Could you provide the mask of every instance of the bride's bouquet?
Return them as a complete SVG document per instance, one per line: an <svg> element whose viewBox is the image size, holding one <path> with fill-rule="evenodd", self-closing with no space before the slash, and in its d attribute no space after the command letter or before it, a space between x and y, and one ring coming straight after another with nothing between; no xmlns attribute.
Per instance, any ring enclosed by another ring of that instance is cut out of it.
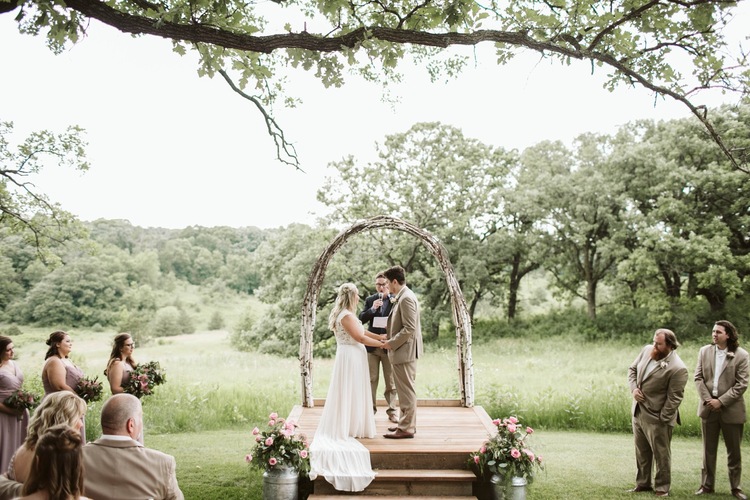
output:
<svg viewBox="0 0 750 500"><path fill-rule="evenodd" d="M17 417L19 421L23 418L24 410L31 410L40 404L41 398L37 395L19 388L19 389L15 391L7 398L3 402L4 405L17 411Z"/></svg>
<svg viewBox="0 0 750 500"><path fill-rule="evenodd" d="M102 383L98 381L98 376L93 378L82 377L79 381L75 388L75 393L87 403L99 401L102 397L103 388Z"/></svg>
<svg viewBox="0 0 750 500"><path fill-rule="evenodd" d="M154 388L166 382L166 376L165 372L160 366L159 362L155 361L138 364L131 373L128 381L123 387L124 391L135 396L140 399L145 396L153 394Z"/></svg>

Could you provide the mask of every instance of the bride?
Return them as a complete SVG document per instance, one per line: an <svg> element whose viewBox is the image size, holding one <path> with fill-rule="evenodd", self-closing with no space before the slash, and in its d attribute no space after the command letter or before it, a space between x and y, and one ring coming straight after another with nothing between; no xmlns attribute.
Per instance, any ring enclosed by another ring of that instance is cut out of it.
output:
<svg viewBox="0 0 750 500"><path fill-rule="evenodd" d="M329 316L329 327L335 334L337 348L331 380L320 422L310 447L311 479L321 475L339 491L363 491L374 478L375 474L371 467L369 450L354 438L373 438L375 434L375 421L373 413L367 356L364 345L381 347L384 341L382 336L365 331L355 312L359 299L357 287L351 283L344 283L339 288L335 304Z"/></svg>

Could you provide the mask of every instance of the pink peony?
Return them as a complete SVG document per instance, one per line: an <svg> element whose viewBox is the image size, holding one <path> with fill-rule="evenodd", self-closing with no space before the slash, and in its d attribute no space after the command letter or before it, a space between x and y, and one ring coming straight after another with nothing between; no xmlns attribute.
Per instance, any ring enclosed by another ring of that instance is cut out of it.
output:
<svg viewBox="0 0 750 500"><path fill-rule="evenodd" d="M269 419L274 420L276 420L278 418L278 414L276 412L272 412L269 416Z"/></svg>
<svg viewBox="0 0 750 500"><path fill-rule="evenodd" d="M480 456L478 455L476 455L473 457L474 461L475 464L479 464L480 460Z"/></svg>
<svg viewBox="0 0 750 500"><path fill-rule="evenodd" d="M518 419L515 417L512 416L508 418L508 421L513 424L517 424L518 423Z"/></svg>
<svg viewBox="0 0 750 500"><path fill-rule="evenodd" d="M277 459L273 457L271 457L268 462L269 462L269 465L274 466L277 464Z"/></svg>
<svg viewBox="0 0 750 500"><path fill-rule="evenodd" d="M513 423L509 423L507 426L508 431L511 433L515 433L517 429L516 425Z"/></svg>
<svg viewBox="0 0 750 500"><path fill-rule="evenodd" d="M535 457L533 452L527 449L524 449L524 452L532 462L534 461Z"/></svg>
<svg viewBox="0 0 750 500"><path fill-rule="evenodd" d="M251 462L253 458L251 454L247 454L245 457L245 461L248 463L250 463Z"/></svg>
<svg viewBox="0 0 750 500"><path fill-rule="evenodd" d="M308 456L308 451L306 450L301 450L299 454L302 459L306 459Z"/></svg>
<svg viewBox="0 0 750 500"><path fill-rule="evenodd" d="M526 433L529 434L533 434L534 432L534 430L530 427L527 426L526 429Z"/></svg>
<svg viewBox="0 0 750 500"><path fill-rule="evenodd" d="M510 453L513 458L516 459L520 458L521 454L521 453L518 449L514 448L512 448Z"/></svg>
<svg viewBox="0 0 750 500"><path fill-rule="evenodd" d="M260 432L259 428L257 427L255 427L252 432L253 435L258 435Z"/></svg>
<svg viewBox="0 0 750 500"><path fill-rule="evenodd" d="M538 463L542 464L543 459L541 455L539 455L535 458L537 458Z"/></svg>
<svg viewBox="0 0 750 500"><path fill-rule="evenodd" d="M501 422L501 420L499 419L495 419L491 422L496 426L500 426Z"/></svg>
<svg viewBox="0 0 750 500"><path fill-rule="evenodd" d="M483 445L480 449L481 450L479 450L481 454L484 454L486 451L486 446Z"/></svg>
<svg viewBox="0 0 750 500"><path fill-rule="evenodd" d="M272 445L274 441L272 437L269 436L265 441L265 445L267 446L271 446Z"/></svg>
<svg viewBox="0 0 750 500"><path fill-rule="evenodd" d="M261 435L257 435L255 439L258 443L262 441L262 437Z"/></svg>
<svg viewBox="0 0 750 500"><path fill-rule="evenodd" d="M276 421L275 420L271 420L268 422L268 426L271 427L273 427L276 423Z"/></svg>

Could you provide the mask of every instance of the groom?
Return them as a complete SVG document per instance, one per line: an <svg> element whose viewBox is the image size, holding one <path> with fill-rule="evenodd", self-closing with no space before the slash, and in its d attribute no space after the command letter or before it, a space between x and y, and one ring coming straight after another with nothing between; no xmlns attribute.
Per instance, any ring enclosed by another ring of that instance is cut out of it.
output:
<svg viewBox="0 0 750 500"><path fill-rule="evenodd" d="M395 295L391 298L392 309L387 321L386 331L387 339L383 347L389 350L389 358L391 362L400 408L400 416L397 427L389 428L390 433L384 435L385 438L398 439L413 438L416 431L416 411L417 401L415 386L417 359L422 356L423 347L422 340L419 305L415 295L405 284L405 270L399 266L394 266L384 272L385 277L389 284L390 292Z"/></svg>

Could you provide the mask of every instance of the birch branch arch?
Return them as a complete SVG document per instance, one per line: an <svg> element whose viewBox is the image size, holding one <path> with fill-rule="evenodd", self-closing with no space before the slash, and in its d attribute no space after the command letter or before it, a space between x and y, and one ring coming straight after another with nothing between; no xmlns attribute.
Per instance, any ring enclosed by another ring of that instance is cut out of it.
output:
<svg viewBox="0 0 750 500"><path fill-rule="evenodd" d="M456 347L457 351L460 400L462 406L469 407L474 405L473 365L471 351L472 334L470 318L465 300L446 250L436 237L412 224L399 218L382 215L359 221L337 235L315 262L308 280L306 292L303 299L300 347L300 358L302 401L303 407L314 407L312 390L313 352L313 331L316 317L318 297L330 260L349 238L363 231L382 229L393 229L405 232L419 239L435 258L440 266L445 276L451 298L453 320L456 330Z"/></svg>

